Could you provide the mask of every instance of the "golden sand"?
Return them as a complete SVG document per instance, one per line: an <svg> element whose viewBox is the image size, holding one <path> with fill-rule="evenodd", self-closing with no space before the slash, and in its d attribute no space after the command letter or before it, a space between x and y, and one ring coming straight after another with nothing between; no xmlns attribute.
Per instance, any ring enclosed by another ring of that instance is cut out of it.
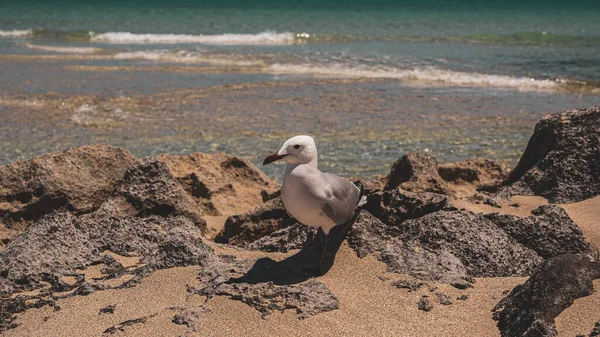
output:
<svg viewBox="0 0 600 337"><path fill-rule="evenodd" d="M273 313L265 318L256 310L241 302L218 296L208 302L209 312L200 316L195 331L172 322L173 316L183 310L203 305L205 298L187 291L188 286L201 286L196 278L198 271L197 267L175 268L155 272L135 287L127 289L99 291L87 296L77 296L56 301L62 310L55 311L50 307L29 310L16 316L18 327L7 331L5 336L100 336L107 329L126 320L146 318L146 322L127 326L114 335L137 336L239 336L243 335L260 336L499 336L499 331L492 317L492 309L509 289L525 282L526 278L478 278L472 288L460 290L445 284L430 284L412 292L394 287L391 282L406 276L386 272L385 265L372 256L361 259L344 243L338 253L335 265L327 274L318 278L338 297L340 308L300 320L293 310ZM597 290L593 295L578 299L555 320L561 336L573 336L579 333L589 333L595 322L599 320L600 294ZM600 196L578 203L563 205L569 215L582 229L587 239L598 245L600 236L597 221L600 217ZM501 209L480 205L464 204L466 209L479 212L500 212L524 216L530 215L531 210L547 202L541 197L514 197L513 202L520 203L518 208L502 205ZM266 256L278 261L292 254L253 252L229 246L209 243L220 254L234 255L240 258L257 258ZM426 294L434 308L428 312L419 310L417 302ZM454 302L450 305L439 304L437 293L445 294ZM110 305L116 305L114 314L100 314L100 309ZM124 262L135 263L135 258L116 257L110 252L104 252ZM456 298L463 294L469 297L462 302ZM594 283L596 289L600 289L600 279Z"/></svg>

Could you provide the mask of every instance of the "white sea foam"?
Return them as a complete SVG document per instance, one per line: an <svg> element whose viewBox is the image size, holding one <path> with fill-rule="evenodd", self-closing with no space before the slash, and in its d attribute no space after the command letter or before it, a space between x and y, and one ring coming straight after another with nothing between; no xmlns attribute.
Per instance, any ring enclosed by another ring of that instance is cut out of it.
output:
<svg viewBox="0 0 600 337"><path fill-rule="evenodd" d="M65 53L86 54L90 54L97 53L103 50L99 48L87 47L75 47L53 46L39 45L27 44L23 45L28 48L33 49L52 52Z"/></svg>
<svg viewBox="0 0 600 337"><path fill-rule="evenodd" d="M290 45L296 42L294 33L284 33L266 32L255 34L231 34L209 35L166 34L137 34L126 32L106 32L108 33L93 34L91 38L91 42L98 42L120 44L177 44L192 43L218 45Z"/></svg>
<svg viewBox="0 0 600 337"><path fill-rule="evenodd" d="M33 31L30 29L26 29L28 30L14 30L6 31L0 30L0 37L21 37L28 36L33 34Z"/></svg>
<svg viewBox="0 0 600 337"><path fill-rule="evenodd" d="M559 83L551 80L537 80L532 78L485 74L479 73L467 73L441 69L434 67L426 67L410 69L401 69L377 67L368 68L350 67L342 65L315 66L310 65L278 64L274 64L268 67L270 72L281 74L304 74L317 76L351 78L396 79L407 81L413 81L465 86L496 87L513 87L522 90L555 90L559 85Z"/></svg>
<svg viewBox="0 0 600 337"><path fill-rule="evenodd" d="M228 66L251 67L264 66L263 62L259 60L250 60L238 59L231 57L212 55L206 55L201 53L186 51L184 50L176 52L165 50L147 50L143 51L121 52L114 55L114 59L121 60L140 60L157 61L175 63L204 63L214 65Z"/></svg>

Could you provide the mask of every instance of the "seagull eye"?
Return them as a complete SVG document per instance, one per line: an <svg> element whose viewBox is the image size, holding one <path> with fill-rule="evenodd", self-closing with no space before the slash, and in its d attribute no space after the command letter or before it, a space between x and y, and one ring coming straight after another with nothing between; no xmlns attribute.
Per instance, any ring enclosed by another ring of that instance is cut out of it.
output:
<svg viewBox="0 0 600 337"><path fill-rule="evenodd" d="M300 145L296 144L298 145L294 145L294 149L299 149L300 147Z"/></svg>

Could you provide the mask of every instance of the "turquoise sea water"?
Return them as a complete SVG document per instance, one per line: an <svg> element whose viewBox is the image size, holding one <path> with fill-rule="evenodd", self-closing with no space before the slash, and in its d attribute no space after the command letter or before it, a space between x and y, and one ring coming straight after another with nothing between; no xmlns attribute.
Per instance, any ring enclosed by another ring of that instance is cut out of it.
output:
<svg viewBox="0 0 600 337"><path fill-rule="evenodd" d="M171 62L200 62L209 55L231 65L247 65L241 61L262 63L272 67L265 71L289 74L366 77L389 77L404 80L418 80L456 85L500 86L523 88L544 88L555 85L546 81L565 81L594 83L600 81L600 1L517 1L495 2L473 1L382 1L369 4L362 2L322 1L143 1L129 2L107 1L25 2L7 0L0 5L0 53L70 52L68 47L96 47L98 53L113 52L118 60L136 59ZM75 54L83 49L70 49Z"/></svg>
<svg viewBox="0 0 600 337"><path fill-rule="evenodd" d="M600 103L600 1L373 1L68 1L0 1L0 113L8 116L0 127L30 128L33 124L19 120L23 110L50 106L48 95L59 95L66 106L73 105L70 112L36 120L35 127L53 136L30 145L26 131L20 138L5 132L0 135L1 163L43 152L91 142L106 142L131 148L138 156L164 151L174 152L224 150L260 161L260 153L254 159L251 146L226 140L239 134L252 134L249 121L266 112L278 117L259 125L262 141L270 146L289 134L311 132L323 138L331 152L345 141L328 137L327 133L345 133L354 124L343 117L358 110L363 131L384 134L397 119L414 128L432 129L433 136L383 136L382 142L360 147L368 158L389 163L404 151L429 150L443 160L456 160L479 155L492 157L512 166L525 144L535 120L545 113ZM175 102L159 112L140 103L136 109L150 119L175 121L164 129L127 119L138 112L121 107L97 108L125 97L156 101L167 92ZM196 145L166 137L190 125L190 118L203 118L211 113L200 108L209 106L216 115L235 116L236 127L206 123L194 126L193 134L202 133L204 141ZM216 87L234 89L241 85L252 85L251 94L226 100L215 94L203 96L202 103L190 107L189 91L208 91ZM330 124L307 128L276 125L277 118L284 124L286 116L320 116ZM488 120L468 119L472 129L459 131L435 128L440 119L453 119L458 126L472 116ZM482 143L492 139L507 140L499 151L482 151ZM360 101L355 100L364 90L373 93ZM335 156L325 164L333 166L341 163ZM491 118L498 118L500 127L489 126ZM348 169L348 174L361 174L361 170ZM468 138L459 149L451 146ZM133 140L128 136L139 131L140 135ZM151 142L142 136L152 134ZM236 130L233 135L222 130Z"/></svg>

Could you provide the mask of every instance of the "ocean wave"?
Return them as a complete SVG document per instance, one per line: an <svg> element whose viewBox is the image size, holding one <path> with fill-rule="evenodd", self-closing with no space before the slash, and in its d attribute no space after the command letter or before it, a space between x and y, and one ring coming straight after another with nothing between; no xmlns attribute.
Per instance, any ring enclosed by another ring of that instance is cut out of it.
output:
<svg viewBox="0 0 600 337"><path fill-rule="evenodd" d="M98 53L103 50L99 48L89 47L76 47L54 46L39 45L29 44L24 44L25 47L32 49L45 51L52 52L64 53L85 54L89 54Z"/></svg>
<svg viewBox="0 0 600 337"><path fill-rule="evenodd" d="M30 29L26 29L28 30L9 30L11 31L0 30L0 37L21 37L28 36L33 34L33 31Z"/></svg>
<svg viewBox="0 0 600 337"><path fill-rule="evenodd" d="M231 34L209 35L166 34L135 34L127 32L106 32L108 33L92 34L91 39L92 42L98 42L120 44L177 44L192 43L218 45L288 45L298 43L298 39L305 39L302 34L284 33L266 32L255 34Z"/></svg>
<svg viewBox="0 0 600 337"><path fill-rule="evenodd" d="M507 87L516 88L520 90L557 90L564 81L558 80L544 80L522 77L514 77L503 75L498 75L475 73L460 72L430 67L426 67L410 69L400 69L375 67L371 68L365 67L349 67L341 65L316 66L310 65L278 64L274 64L267 67L270 72L281 74L302 74L329 77L359 78L372 79L394 79L406 81L410 81L445 84L446 85L469 86L492 87Z"/></svg>
<svg viewBox="0 0 600 337"><path fill-rule="evenodd" d="M509 34L482 34L447 36L378 35L321 34L295 33L288 32L280 33L270 31L254 34L243 34L227 33L211 35L197 34L180 34L164 33L160 34L121 32L96 32L88 30L82 30L29 29L25 30L0 30L0 37L30 37L64 41L95 42L113 44L187 44L192 43L214 45L289 45L305 43L340 44L358 42L414 42L431 43L442 42L520 45L592 46L600 45L600 35L564 35L543 31L535 32L517 32Z"/></svg>
<svg viewBox="0 0 600 337"><path fill-rule="evenodd" d="M264 62L260 60L252 60L237 58L233 55L228 56L222 55L210 55L182 50L182 51L175 52L167 50L148 50L146 51L142 51L120 52L115 54L112 58L119 60L138 60L157 61L175 63L203 63L215 65L223 65L245 67L251 67L264 66Z"/></svg>

